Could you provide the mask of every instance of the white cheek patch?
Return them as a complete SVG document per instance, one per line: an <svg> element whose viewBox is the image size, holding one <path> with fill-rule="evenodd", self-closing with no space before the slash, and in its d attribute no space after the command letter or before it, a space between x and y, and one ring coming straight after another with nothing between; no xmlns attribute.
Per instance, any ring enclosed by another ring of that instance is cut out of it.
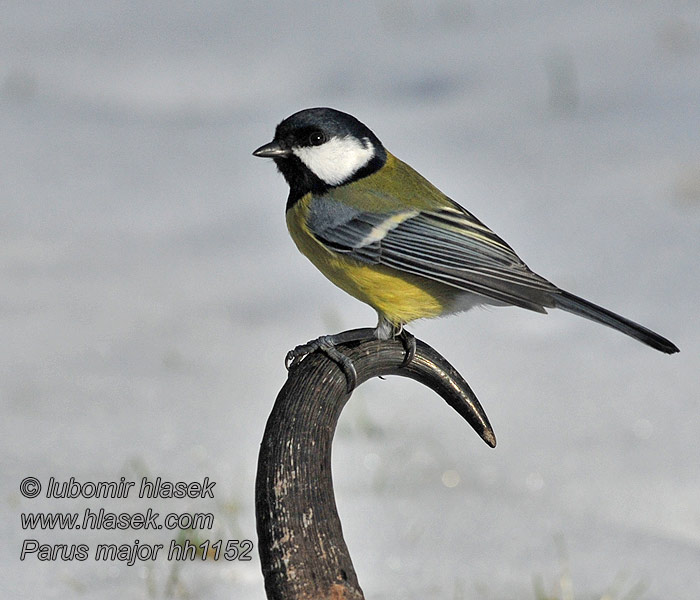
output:
<svg viewBox="0 0 700 600"><path fill-rule="evenodd" d="M375 152L372 143L366 138L359 140L349 136L339 138L333 138L320 146L300 147L293 148L292 152L320 179L329 185L338 185L348 180L374 157Z"/></svg>

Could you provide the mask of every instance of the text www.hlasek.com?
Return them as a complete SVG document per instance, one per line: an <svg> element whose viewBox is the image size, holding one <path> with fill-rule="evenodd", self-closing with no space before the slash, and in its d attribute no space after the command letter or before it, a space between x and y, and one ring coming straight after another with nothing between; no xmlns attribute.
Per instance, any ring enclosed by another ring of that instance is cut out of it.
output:
<svg viewBox="0 0 700 600"><path fill-rule="evenodd" d="M169 530L188 529L213 529L214 515L210 513L168 513L161 521L159 512L154 512L150 507L145 513L116 513L108 512L101 508L95 512L88 507L84 512L64 513L41 512L21 514L21 527L26 530L44 529L78 530L82 529L119 530L158 530L165 529Z"/></svg>

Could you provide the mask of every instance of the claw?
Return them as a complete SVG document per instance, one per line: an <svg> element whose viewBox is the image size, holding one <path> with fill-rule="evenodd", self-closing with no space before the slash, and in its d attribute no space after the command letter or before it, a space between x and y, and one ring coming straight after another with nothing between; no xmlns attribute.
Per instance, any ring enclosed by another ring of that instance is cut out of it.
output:
<svg viewBox="0 0 700 600"><path fill-rule="evenodd" d="M416 340L415 336L402 327L397 336L400 340L406 353L403 361L401 365L402 368L410 364L415 357L416 351Z"/></svg>
<svg viewBox="0 0 700 600"><path fill-rule="evenodd" d="M314 340L305 344L299 345L287 353L285 359L285 366L287 370L291 370L299 364L305 356L312 353L321 347L322 343L321 338L316 339L318 340Z"/></svg>
<svg viewBox="0 0 700 600"><path fill-rule="evenodd" d="M352 360L338 350L332 345L321 344L319 349L340 366L346 377L346 385L347 393L350 394L355 388L357 384L357 373Z"/></svg>

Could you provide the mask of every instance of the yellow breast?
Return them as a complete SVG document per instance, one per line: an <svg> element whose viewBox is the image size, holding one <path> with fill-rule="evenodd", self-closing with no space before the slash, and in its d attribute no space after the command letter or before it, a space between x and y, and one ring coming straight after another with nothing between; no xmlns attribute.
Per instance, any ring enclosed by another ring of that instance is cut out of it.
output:
<svg viewBox="0 0 700 600"><path fill-rule="evenodd" d="M444 285L383 266L365 264L328 249L313 236L306 225L306 219L311 195L306 195L287 211L286 219L289 232L298 249L333 283L351 295L371 306L396 326L420 318L429 318L441 315L452 298L452 291Z"/></svg>

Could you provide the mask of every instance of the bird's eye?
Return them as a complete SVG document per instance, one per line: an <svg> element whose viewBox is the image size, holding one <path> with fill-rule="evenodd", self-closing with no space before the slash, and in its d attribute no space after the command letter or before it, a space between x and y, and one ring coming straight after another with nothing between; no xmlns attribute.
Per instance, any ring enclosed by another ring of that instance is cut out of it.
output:
<svg viewBox="0 0 700 600"><path fill-rule="evenodd" d="M319 131L314 131L316 132L311 133L309 137L309 143L313 146L317 146L321 145L326 142L326 138L323 133Z"/></svg>

